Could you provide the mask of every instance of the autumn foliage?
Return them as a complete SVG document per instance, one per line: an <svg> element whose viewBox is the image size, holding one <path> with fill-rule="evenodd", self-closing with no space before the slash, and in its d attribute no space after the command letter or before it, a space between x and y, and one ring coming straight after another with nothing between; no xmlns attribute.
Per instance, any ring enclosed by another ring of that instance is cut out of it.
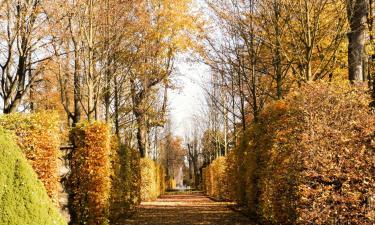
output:
<svg viewBox="0 0 375 225"><path fill-rule="evenodd" d="M165 182L165 171L163 167L151 159L147 158L142 158L140 162L141 174L141 184L140 188L141 198L143 201L147 201L154 200L162 194L164 194L166 187Z"/></svg>
<svg viewBox="0 0 375 225"><path fill-rule="evenodd" d="M72 130L71 134L76 148L72 151L71 166L71 172L69 184L72 192L71 198L72 204L71 215L73 223L78 224L97 224L99 225L108 224L111 183L111 158L110 135L110 129L105 123L97 122L92 123L82 123Z"/></svg>
<svg viewBox="0 0 375 225"><path fill-rule="evenodd" d="M260 116L259 120L248 128L238 147L227 156L227 170L230 195L232 199L247 206L251 215L257 215L265 224L373 224L375 220L373 200L375 193L375 182L374 178L375 170L375 115L368 107L370 100L367 95L362 89L343 84L314 83L305 85L297 92L291 92L286 99L274 103L268 106Z"/></svg>
<svg viewBox="0 0 375 225"><path fill-rule="evenodd" d="M0 175L0 224L15 225L42 225L66 225L67 223L59 213L58 210L49 197L43 184L40 180L22 151L17 145L13 139L13 135L11 135L0 126L0 162L1 166Z"/></svg>
<svg viewBox="0 0 375 225"><path fill-rule="evenodd" d="M0 117L0 123L5 129L13 131L17 138L17 143L23 152L44 185L50 198L57 207L58 203L58 196L60 184L59 173L59 158L60 154L59 150L60 144L60 126L58 114L51 111L47 111L45 112L41 112L29 114L23 114L17 113L4 115Z"/></svg>
<svg viewBox="0 0 375 225"><path fill-rule="evenodd" d="M226 158L224 157L220 157L216 159L215 159L210 165L204 168L203 169L203 174L202 179L204 180L203 183L203 191L208 195L218 200L226 200L230 198L229 196L228 185L228 177L226 171L227 165Z"/></svg>
<svg viewBox="0 0 375 225"><path fill-rule="evenodd" d="M119 144L117 138L112 138L111 142L112 154L111 158L112 164L112 171L111 178L112 182L110 204L110 221L114 223L119 217L128 214L134 210L135 206L139 205L140 201L140 161L139 152L133 149L131 149L123 145Z"/></svg>

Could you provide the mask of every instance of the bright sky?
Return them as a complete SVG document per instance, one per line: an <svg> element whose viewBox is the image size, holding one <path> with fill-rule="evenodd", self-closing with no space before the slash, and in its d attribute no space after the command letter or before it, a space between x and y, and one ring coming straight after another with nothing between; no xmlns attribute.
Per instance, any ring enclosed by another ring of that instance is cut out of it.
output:
<svg viewBox="0 0 375 225"><path fill-rule="evenodd" d="M172 121L172 127L175 135L181 136L183 138L186 132L188 131L192 121L194 113L201 111L201 106L204 101L204 91L202 85L209 75L209 69L206 65L199 63L192 63L180 62L177 66L179 72L176 76L176 82L180 88L176 90L170 92L169 99L170 114Z"/></svg>
<svg viewBox="0 0 375 225"><path fill-rule="evenodd" d="M178 71L175 79L178 85L179 89L174 91L171 91L169 95L169 106L172 123L172 127L174 134L183 138L192 125L193 115L202 111L202 103L206 100L204 99L205 91L202 85L205 84L209 77L209 68L208 66L198 62L184 62L184 60L179 60L177 67ZM206 10L206 6L204 0L193 0L194 5L192 10L201 12ZM188 58L190 56L182 56Z"/></svg>

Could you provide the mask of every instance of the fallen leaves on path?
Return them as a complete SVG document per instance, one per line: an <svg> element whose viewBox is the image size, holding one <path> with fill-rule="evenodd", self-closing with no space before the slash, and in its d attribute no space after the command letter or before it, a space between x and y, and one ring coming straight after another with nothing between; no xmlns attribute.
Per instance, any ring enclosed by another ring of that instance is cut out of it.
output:
<svg viewBox="0 0 375 225"><path fill-rule="evenodd" d="M185 194L165 195L153 202L143 202L134 216L128 219L119 220L116 224L145 225L191 225L199 224L222 225L237 225L254 224L248 218L237 212L232 211L228 207L229 205L233 205L233 203L223 202L216 202L211 200L200 193L194 193L190 194Z"/></svg>

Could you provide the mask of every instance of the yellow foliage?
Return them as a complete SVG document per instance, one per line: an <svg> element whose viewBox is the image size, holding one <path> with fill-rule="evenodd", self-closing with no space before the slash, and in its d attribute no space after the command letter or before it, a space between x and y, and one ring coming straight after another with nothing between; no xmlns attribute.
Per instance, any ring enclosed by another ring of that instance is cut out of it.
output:
<svg viewBox="0 0 375 225"><path fill-rule="evenodd" d="M154 200L160 196L161 195L165 193L165 171L163 167L151 159L147 158L143 158L140 160L141 176L141 182L140 191L141 199L144 201L150 201Z"/></svg>
<svg viewBox="0 0 375 225"><path fill-rule="evenodd" d="M59 159L60 153L59 149L60 145L60 123L58 113L51 111L45 111L31 114L21 114L19 113L4 115L0 117L0 125L6 129L14 132L17 138L17 143L36 172L39 178L43 183L49 196L55 205L58 206L58 197L60 184L59 169L60 163Z"/></svg>
<svg viewBox="0 0 375 225"><path fill-rule="evenodd" d="M170 177L167 181L167 185L166 185L168 190L171 190L176 189L177 186L176 181L175 179L171 178Z"/></svg>
<svg viewBox="0 0 375 225"><path fill-rule="evenodd" d="M257 215L265 224L339 224L343 223L358 224L373 224L374 216L371 200L375 193L375 179L374 175L375 167L375 114L369 107L370 99L363 88L350 86L347 82L337 81L329 83L319 82L306 84L296 91L292 91L286 98L268 105L261 114L258 121L253 123L249 126L235 149L231 150L225 158L218 158L203 170L203 189L207 195L217 198L228 198L235 201L241 205L247 206L250 215Z"/></svg>
<svg viewBox="0 0 375 225"><path fill-rule="evenodd" d="M204 168L203 169L203 189L205 193L206 194L216 199L225 200L230 199L231 196L229 192L228 185L228 175L226 171L227 165L227 159L224 157L220 157L216 159L211 163L211 164Z"/></svg>
<svg viewBox="0 0 375 225"><path fill-rule="evenodd" d="M140 202L140 170L139 166L140 162L138 151L129 148L123 145L119 144L118 139L114 136L111 140L111 160L112 168L111 181L112 179L110 206L110 220L112 224L121 216L131 213Z"/></svg>
<svg viewBox="0 0 375 225"><path fill-rule="evenodd" d="M370 97L360 88L354 88L346 83L338 82L332 82L328 84L323 82L315 82L303 86L297 91L292 91L284 100L275 102L264 109L258 121L249 126L238 147L231 152L228 157L228 172L230 181L229 189L234 195L237 202L247 205L251 213L260 216L266 224L332 224L336 223L365 224L371 224L371 206L364 201L375 194L374 166L375 158L374 149L375 117L369 108Z"/></svg>

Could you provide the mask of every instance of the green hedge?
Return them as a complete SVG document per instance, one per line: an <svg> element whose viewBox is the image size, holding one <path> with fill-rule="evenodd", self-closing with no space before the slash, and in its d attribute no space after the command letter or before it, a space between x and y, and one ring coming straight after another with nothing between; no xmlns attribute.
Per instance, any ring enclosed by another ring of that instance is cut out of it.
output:
<svg viewBox="0 0 375 225"><path fill-rule="evenodd" d="M12 131L16 136L17 143L37 174L39 179L41 180L45 187L49 196L55 205L58 206L58 200L60 185L59 167L61 163L59 159L60 153L59 146L60 148L60 122L58 114L52 111L45 111L43 112L22 114L18 113L9 114L0 116L0 124L4 129Z"/></svg>
<svg viewBox="0 0 375 225"><path fill-rule="evenodd" d="M0 172L0 224L17 225L61 225L66 224L63 218L58 212L49 198L45 188L41 181L38 179L37 175L27 161L19 148L8 134L0 127L0 163L1 167Z"/></svg>

